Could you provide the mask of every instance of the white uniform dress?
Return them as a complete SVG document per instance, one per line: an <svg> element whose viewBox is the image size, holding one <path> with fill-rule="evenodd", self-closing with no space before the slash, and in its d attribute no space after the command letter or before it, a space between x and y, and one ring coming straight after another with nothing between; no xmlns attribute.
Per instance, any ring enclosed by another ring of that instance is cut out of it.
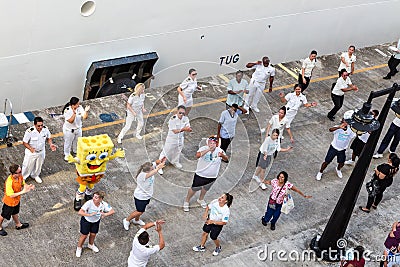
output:
<svg viewBox="0 0 400 267"><path fill-rule="evenodd" d="M165 143L162 151L160 154L159 159L166 157L168 161L172 164L179 163L179 158L184 145L184 132L174 133L173 130L179 130L185 127L190 127L189 117L183 116L182 119L179 119L177 115L173 115L170 119L168 123L168 128L169 128Z"/></svg>
<svg viewBox="0 0 400 267"><path fill-rule="evenodd" d="M291 123L296 115L299 108L303 105L307 103L307 101L306 96L301 93L300 93L298 97L295 92L291 92L293 93L289 93L284 97L287 101L286 106L287 111L286 113L286 117L288 121L286 124L286 128L290 128Z"/></svg>
<svg viewBox="0 0 400 267"><path fill-rule="evenodd" d="M41 170L45 157L45 143L47 139L51 137L51 133L45 125L39 133L34 126L26 130L23 138L23 142L28 143L36 151L32 153L29 149L25 148L25 154L22 166L22 175L24 179L30 176L33 178L39 177Z"/></svg>
<svg viewBox="0 0 400 267"><path fill-rule="evenodd" d="M356 62L356 56L354 54L350 57L349 58L348 52L344 52L341 54L341 58L343 57L348 64L348 67L346 67L346 63L345 65L341 60L339 65L338 70L339 71L343 69L346 69L349 74L351 71L351 66L353 62Z"/></svg>
<svg viewBox="0 0 400 267"><path fill-rule="evenodd" d="M71 151L76 154L78 137L82 137L82 117L84 116L85 112L84 107L80 106L76 109L76 113L75 120L71 123L67 121L73 116L73 111L71 107L67 107L64 111L64 122L63 126L64 144L64 156L68 156L71 152Z"/></svg>
<svg viewBox="0 0 400 267"><path fill-rule="evenodd" d="M247 106L251 108L256 109L259 101L262 95L266 85L267 80L271 77L275 77L275 68L270 65L269 64L266 68L263 64L257 64L252 67L252 69L256 69L255 70L250 81L249 88L249 93L245 100L247 103L246 107Z"/></svg>
<svg viewBox="0 0 400 267"><path fill-rule="evenodd" d="M271 125L269 133L266 134L271 135L274 128L279 130L279 138L282 138L284 129L286 128L290 128L290 122L288 127L288 120L286 116L284 117L282 118L284 119L279 120L279 116L278 114L274 114L269 121L270 126Z"/></svg>
<svg viewBox="0 0 400 267"><path fill-rule="evenodd" d="M142 129L144 124L143 115L143 108L145 99L145 95L143 92L140 96L136 96L133 94L131 94L128 100L128 103L136 113L136 117L129 109L127 109L126 114L126 120L125 125L121 131L118 137L119 140L122 140L124 136L131 127L133 121L137 120L137 122L136 135L140 135L140 133Z"/></svg>
<svg viewBox="0 0 400 267"><path fill-rule="evenodd" d="M182 105L186 107L192 107L193 105L193 98L192 96L194 92L197 88L197 81L196 79L192 79L189 75L180 85L180 89L181 88L183 93L186 97L186 104L183 99L183 98L179 93L178 98L178 105Z"/></svg>

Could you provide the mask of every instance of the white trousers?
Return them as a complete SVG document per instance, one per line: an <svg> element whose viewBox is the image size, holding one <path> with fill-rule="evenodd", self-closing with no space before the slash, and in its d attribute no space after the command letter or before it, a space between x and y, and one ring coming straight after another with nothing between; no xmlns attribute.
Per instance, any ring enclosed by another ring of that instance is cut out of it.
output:
<svg viewBox="0 0 400 267"><path fill-rule="evenodd" d="M72 130L66 129L68 128L63 127L64 143L64 156L68 156L71 152L71 149L75 154L77 151L77 145L78 137L81 137L82 135L82 130L81 128L73 130L75 131L73 133Z"/></svg>
<svg viewBox="0 0 400 267"><path fill-rule="evenodd" d="M35 178L39 176L40 175L42 166L44 162L45 156L45 150L42 151L38 153L36 152L32 153L29 149L25 149L25 154L22 166L22 173L23 179L25 179L29 177Z"/></svg>
<svg viewBox="0 0 400 267"><path fill-rule="evenodd" d="M287 109L286 116L287 119L286 128L290 128L291 123L295 117L297 113L297 110L291 109L289 109L288 111Z"/></svg>
<svg viewBox="0 0 400 267"><path fill-rule="evenodd" d="M126 120L125 125L122 129L118 137L118 139L123 139L124 136L128 131L131 128L132 122L137 120L137 122L136 135L140 135L140 133L142 129L144 124L143 115L142 111L135 111L137 115L138 116L134 116L131 112L127 112Z"/></svg>
<svg viewBox="0 0 400 267"><path fill-rule="evenodd" d="M160 154L159 158L160 160L165 157L166 157L168 161L172 164L180 163L179 162L180 155L181 153L183 148L184 142L183 138L182 140L166 140L162 151Z"/></svg>
<svg viewBox="0 0 400 267"><path fill-rule="evenodd" d="M246 105L249 107L253 108L257 108L258 103L263 93L263 91L265 88L265 83L261 83L251 80L250 82L249 89L249 93L247 99L245 99Z"/></svg>

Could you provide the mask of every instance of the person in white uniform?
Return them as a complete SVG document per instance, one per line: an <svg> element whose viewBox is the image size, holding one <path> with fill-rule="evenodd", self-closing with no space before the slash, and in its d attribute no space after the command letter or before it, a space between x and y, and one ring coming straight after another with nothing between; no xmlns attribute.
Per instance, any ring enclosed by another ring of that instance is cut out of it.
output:
<svg viewBox="0 0 400 267"><path fill-rule="evenodd" d="M352 46L349 46L348 51L341 54L341 59L339 67L338 66L339 77L341 77L341 70L345 68L350 75L354 74L354 68L356 60L356 56L354 54L355 50L355 46L354 45L350 45Z"/></svg>
<svg viewBox="0 0 400 267"><path fill-rule="evenodd" d="M313 50L307 58L303 61L301 70L299 74L298 81L302 88L302 93L305 91L309 84L311 79L313 69L315 68L317 60L316 59L317 55L317 51Z"/></svg>
<svg viewBox="0 0 400 267"><path fill-rule="evenodd" d="M144 91L146 86L142 83L138 83L134 89L134 93L131 94L127 102L126 118L125 125L118 136L117 141L120 145L122 143L122 139L131 127L133 121L137 121L136 138L140 140L143 138L140 134L144 124L143 113L147 111L144 107L145 95Z"/></svg>
<svg viewBox="0 0 400 267"><path fill-rule="evenodd" d="M252 63L247 63L246 66L247 67L255 70L250 81L249 88L249 93L245 100L246 104L245 109L251 109L256 112L260 112L257 106L260 99L266 86L267 80L269 80L269 92L271 92L275 74L275 68L271 66L269 58L265 56L261 59L263 60Z"/></svg>
<svg viewBox="0 0 400 267"><path fill-rule="evenodd" d="M336 113L339 111L343 104L344 98L344 94L345 92L354 91L358 92L358 87L352 84L352 82L346 69L342 69L341 72L341 77L337 79L336 83L333 84L334 86L331 93L331 98L334 104L334 106L331 110L327 115L328 119L329 119L334 122Z"/></svg>
<svg viewBox="0 0 400 267"><path fill-rule="evenodd" d="M190 126L189 117L185 116L186 108L182 105L177 107L177 114L171 117L168 123L168 128L169 128L167 137L161 153L160 154L159 159L162 160L165 158L178 169L182 169L182 165L179 161L180 156L184 145L184 133L193 131ZM163 170L159 168L159 174L161 175L163 174Z"/></svg>
<svg viewBox="0 0 400 267"><path fill-rule="evenodd" d="M162 220L156 220L158 221L146 223L136 234L132 243L132 249L129 256L128 261L128 267L145 267L150 259L151 255L161 250L165 247L165 243L164 238L162 232L162 225L166 222ZM158 245L153 246L149 245L150 238L147 230L155 225L155 229L157 232L159 237L159 241Z"/></svg>
<svg viewBox="0 0 400 267"><path fill-rule="evenodd" d="M388 48L395 52L394 53L390 58L388 62L388 66L390 70L390 71L387 75L382 78L385 79L391 79L391 77L395 75L398 72L397 67L400 63L400 39L399 39L396 47L390 47Z"/></svg>
<svg viewBox="0 0 400 267"><path fill-rule="evenodd" d="M291 131L290 126L286 125L288 124L288 120L286 117L286 107L284 106L279 109L279 110L278 114L273 115L269 121L266 128L261 129L261 133L262 133L266 132L269 137L272 133L273 129L278 129L279 131L279 137L282 141L283 137L283 132L285 128L289 135L290 139L292 143L294 142L294 138Z"/></svg>
<svg viewBox="0 0 400 267"><path fill-rule="evenodd" d="M22 166L22 176L25 181L29 176L34 179L38 183L42 183L42 179L39 177L41 170L45 157L45 144L46 140L50 145L51 151L56 151L56 145L52 141L51 134L47 127L43 125L43 119L40 117L34 117L34 127L31 127L26 130L23 139L23 144L25 148L25 154Z"/></svg>
<svg viewBox="0 0 400 267"><path fill-rule="evenodd" d="M194 69L190 69L189 72L189 76L178 86L177 90L179 94L178 97L178 106L182 105L186 107L186 115L188 115L193 105L193 93L197 90L201 91L202 89L197 83L196 76L197 78L197 71Z"/></svg>
<svg viewBox="0 0 400 267"><path fill-rule="evenodd" d="M308 103L307 100L306 96L301 93L301 87L299 84L295 84L294 88L294 92L290 93L288 93L285 97L284 93L280 93L279 96L282 103L286 103L285 108L286 106L286 116L287 120L286 127L290 128L291 123L296 115L298 111L301 106L308 107L314 107L318 104L316 102Z"/></svg>
<svg viewBox="0 0 400 267"><path fill-rule="evenodd" d="M90 106L83 108L80 104L79 98L75 97L71 97L70 101L65 105L63 110L64 122L63 126L64 144L64 160L68 162L68 157L72 151L75 155L76 153L78 137L82 137L82 120L87 119Z"/></svg>
<svg viewBox="0 0 400 267"><path fill-rule="evenodd" d="M236 72L236 76L235 78L230 80L228 85L227 87L228 93L226 103L227 106L232 106L233 104L237 104L238 106L242 106L243 104L243 97L244 93L248 93L248 83L247 81L243 79L243 73L240 69Z"/></svg>

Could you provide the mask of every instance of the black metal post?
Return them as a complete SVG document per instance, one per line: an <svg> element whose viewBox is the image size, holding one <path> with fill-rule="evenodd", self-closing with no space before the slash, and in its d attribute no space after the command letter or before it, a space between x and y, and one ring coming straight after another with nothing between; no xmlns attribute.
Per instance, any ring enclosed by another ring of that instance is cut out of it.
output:
<svg viewBox="0 0 400 267"><path fill-rule="evenodd" d="M337 243L339 239L343 238L358 197L360 190L362 187L365 177L384 125L394 97L396 92L400 88L396 86L376 92L372 92L368 101L371 102L373 98L380 96L383 94L389 94L377 120L380 122L380 126L378 130L372 132L350 176L342 193L330 218L321 236L314 237L311 242L310 246L316 253L320 257L328 261L337 261L341 259L338 257L339 249Z"/></svg>

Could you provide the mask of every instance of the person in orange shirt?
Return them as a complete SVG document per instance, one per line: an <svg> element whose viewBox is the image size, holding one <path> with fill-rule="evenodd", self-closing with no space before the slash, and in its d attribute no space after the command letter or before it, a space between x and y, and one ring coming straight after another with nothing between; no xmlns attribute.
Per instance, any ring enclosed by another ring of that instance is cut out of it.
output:
<svg viewBox="0 0 400 267"><path fill-rule="evenodd" d="M29 223L21 223L19 219L20 199L22 195L34 189L36 187L32 184L26 184L21 173L22 171L19 165L14 164L9 167L10 174L11 173L5 182L5 193L3 199L3 203L2 211L0 217L0 236L6 236L7 232L2 228L2 224L4 220L4 218L8 220L12 217L15 223L17 231L29 227Z"/></svg>

